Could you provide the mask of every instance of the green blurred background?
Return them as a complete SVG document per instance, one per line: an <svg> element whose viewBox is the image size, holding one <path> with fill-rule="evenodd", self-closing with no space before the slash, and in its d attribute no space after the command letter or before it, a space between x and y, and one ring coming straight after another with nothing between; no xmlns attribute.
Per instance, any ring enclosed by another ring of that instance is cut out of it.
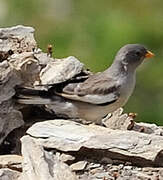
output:
<svg viewBox="0 0 163 180"><path fill-rule="evenodd" d="M163 126L163 70L162 72L163 64L163 1L159 0L136 0L134 1L128 0L123 1L121 0L52 0L44 1L46 0L0 0L0 17L1 27L11 26L20 24L34 27L36 29L35 36L40 47L46 52L47 44L52 44L54 47L54 56L57 57L75 56L94 72L102 71L110 65L118 49L122 46L129 43L137 43L144 44L157 55L153 59L147 60L144 63L139 69L137 75L137 82L136 89L125 107L125 112L137 112L139 116L136 120L140 121L153 122Z"/></svg>

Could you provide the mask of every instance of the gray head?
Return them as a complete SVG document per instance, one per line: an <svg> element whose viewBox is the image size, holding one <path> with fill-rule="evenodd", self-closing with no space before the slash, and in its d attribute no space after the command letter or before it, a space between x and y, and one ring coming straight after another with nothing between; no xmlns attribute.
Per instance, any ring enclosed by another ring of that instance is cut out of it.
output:
<svg viewBox="0 0 163 180"><path fill-rule="evenodd" d="M128 44L124 46L118 51L118 52L115 58L115 61L113 62L120 64L127 69L129 70L133 69L134 71L138 65L139 66L142 63L145 58L149 58L154 56L154 54L147 50L143 45L137 44Z"/></svg>

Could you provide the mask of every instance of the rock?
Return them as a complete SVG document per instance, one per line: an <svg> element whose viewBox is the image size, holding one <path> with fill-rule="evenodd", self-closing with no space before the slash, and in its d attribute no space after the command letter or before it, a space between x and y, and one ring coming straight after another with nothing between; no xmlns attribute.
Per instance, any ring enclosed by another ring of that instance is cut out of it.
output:
<svg viewBox="0 0 163 180"><path fill-rule="evenodd" d="M33 87L35 82L38 81L40 81L39 73L40 73L41 68L37 59L35 59L34 54L33 52L24 52L20 54L15 54L10 57L10 65L17 73L21 79L21 85L23 85L29 87Z"/></svg>
<svg viewBox="0 0 163 180"><path fill-rule="evenodd" d="M110 168L112 173L114 172L118 172L119 171L119 167L117 166L113 166Z"/></svg>
<svg viewBox="0 0 163 180"><path fill-rule="evenodd" d="M22 83L21 79L16 72L9 64L7 61L3 61L5 62L0 63L0 103L4 101L5 101L9 100L13 95L14 97L15 91L15 86L20 85Z"/></svg>
<svg viewBox="0 0 163 180"><path fill-rule="evenodd" d="M123 164L119 164L118 168L119 166L119 169L123 169L124 165Z"/></svg>
<svg viewBox="0 0 163 180"><path fill-rule="evenodd" d="M108 114L107 117L102 120L102 122L104 125L104 126L112 129L127 130L132 130L145 133L148 134L153 134L161 136L163 135L163 128L159 127L155 124L150 124L141 122L139 123L134 122L134 118L136 117L129 114L133 114L135 113L123 114L123 108L119 108L111 114Z"/></svg>
<svg viewBox="0 0 163 180"><path fill-rule="evenodd" d="M143 172L152 172L150 171L154 172L158 172L159 170L159 168L147 167L143 167L142 171L143 169Z"/></svg>
<svg viewBox="0 0 163 180"><path fill-rule="evenodd" d="M7 168L2 168L4 169L0 169L0 180L21 180L19 179L21 175L21 173L20 172L12 170Z"/></svg>
<svg viewBox="0 0 163 180"><path fill-rule="evenodd" d="M71 165L70 167L73 171L77 171L84 170L87 164L87 162L85 161L78 161L78 162Z"/></svg>
<svg viewBox="0 0 163 180"><path fill-rule="evenodd" d="M48 56L47 53L44 53L40 50L42 49L38 49L34 51L34 57L38 60L40 65L41 65L42 68L45 68L48 63L52 61L54 61L54 59Z"/></svg>
<svg viewBox="0 0 163 180"><path fill-rule="evenodd" d="M13 170L16 170L21 172L22 170L22 163L23 159L22 156L16 155L0 155L0 168L9 168Z"/></svg>
<svg viewBox="0 0 163 180"><path fill-rule="evenodd" d="M0 48L2 51L6 51L11 50L15 53L28 52L33 51L33 49L37 47L33 34L34 33L34 29L31 27L27 27L20 25L17 26L8 28L0 28Z"/></svg>
<svg viewBox="0 0 163 180"><path fill-rule="evenodd" d="M138 167L136 167L137 172L138 171L142 171L142 168Z"/></svg>
<svg viewBox="0 0 163 180"><path fill-rule="evenodd" d="M92 169L99 168L101 165L102 164L90 163L87 167L87 169Z"/></svg>
<svg viewBox="0 0 163 180"><path fill-rule="evenodd" d="M25 136L21 139L22 143L22 153L24 158L23 165L23 176L22 174L23 180L37 180L35 179L43 180L47 179L50 180L54 180L52 179L58 180L62 179L67 180L77 180L77 179L68 166L57 158L57 157L54 158L51 154L46 151L44 151L43 147L42 147L32 138L28 136Z"/></svg>
<svg viewBox="0 0 163 180"><path fill-rule="evenodd" d="M144 128L143 133L151 134L160 135L158 136L163 136L163 129L155 124L152 124L140 122L141 123L137 123L137 126L142 127ZM136 130L136 126L132 129L135 130Z"/></svg>
<svg viewBox="0 0 163 180"><path fill-rule="evenodd" d="M40 73L41 84L45 85L50 84L48 85L54 84L61 83L66 81L70 79L81 72L83 69L84 65L78 60L75 57L71 56L66 58L60 59L55 59L55 62L54 60L49 62L46 66L45 69L44 67Z"/></svg>
<svg viewBox="0 0 163 180"><path fill-rule="evenodd" d="M159 172L159 174L163 179L163 170L162 168Z"/></svg>
<svg viewBox="0 0 163 180"><path fill-rule="evenodd" d="M107 127L113 129L117 129L126 130L130 127L128 126L131 126L133 120L134 119L126 114L122 114L123 112L123 108L120 108L118 109L111 114L108 114L108 116L102 120L102 123Z"/></svg>
<svg viewBox="0 0 163 180"><path fill-rule="evenodd" d="M1 145L7 135L15 129L18 128L24 124L22 113L18 110L15 104L13 97L15 93L15 88L24 82L29 85L29 80L31 81L33 75L26 73L25 68L29 70L29 66L30 66L30 72L33 73L36 68L31 67L28 63L31 61L31 57L28 56L32 54L33 49L37 47L33 34L34 33L34 29L30 27L20 26L17 26L9 28L0 28L0 125L1 123L0 132L0 143ZM24 75L20 73L21 70L24 71ZM0 147L1 151L4 148ZM26 82L28 78L28 83Z"/></svg>
<svg viewBox="0 0 163 180"><path fill-rule="evenodd" d="M113 160L109 158L105 157L104 156L101 160L101 163L106 164L113 164Z"/></svg>
<svg viewBox="0 0 163 180"><path fill-rule="evenodd" d="M144 173L140 173L140 171L137 175L137 177L141 180L150 180L151 178L151 176L149 175L145 175Z"/></svg>
<svg viewBox="0 0 163 180"><path fill-rule="evenodd" d="M99 166L101 167L91 169L89 172L90 174L94 175L95 174L104 172L104 171L101 165Z"/></svg>
<svg viewBox="0 0 163 180"><path fill-rule="evenodd" d="M130 179L132 175L133 175L131 170L124 170L122 173L122 177L126 177ZM136 179L136 178L135 177L135 179Z"/></svg>
<svg viewBox="0 0 163 180"><path fill-rule="evenodd" d="M21 79L16 72L10 65L7 61L4 61L0 63L0 124L1 122L0 131L0 144L2 143L5 138L12 130L21 126L24 124L23 118L21 112L20 112L14 107L14 103L11 99L13 95L14 97L15 91L15 86L20 85L22 81L21 80Z"/></svg>
<svg viewBox="0 0 163 180"><path fill-rule="evenodd" d="M80 124L72 121L63 120L59 119L61 120L48 121L37 123L27 130L27 134L37 139L38 143L42 146L48 148L52 148L57 149L64 152L75 151L80 151L81 148L86 148L87 156L91 156L90 154L92 151L92 156L98 155L104 151L105 157L114 159L118 159L136 164L140 166L149 165L154 166L152 165L159 166L163 166L162 156L163 144L163 140L161 136L147 134L131 131L114 130L107 128L95 125L88 125L90 126ZM91 150L93 148L94 152Z"/></svg>
<svg viewBox="0 0 163 180"><path fill-rule="evenodd" d="M107 179L111 177L108 175L108 172L104 172L102 173L96 173L94 177L96 177L98 179Z"/></svg>
<svg viewBox="0 0 163 180"><path fill-rule="evenodd" d="M23 145L25 152L29 151L30 156L34 156L27 163L26 158L24 163L28 164L32 163L31 167L35 167L37 173L38 165L33 162L35 162L43 164L42 160L49 164L52 169L48 170L44 167L43 169L49 172L53 171L58 173L61 178L64 170L60 167L64 166L72 176L71 168L75 173L70 179L77 178L82 180L91 179L89 180L104 179L131 180L152 178L161 177L161 167L155 168L153 166L162 166L161 161L154 161L160 152L162 145L162 136L147 134L133 131L115 130L95 125L83 125L76 122L65 120L52 120L34 124L32 127L27 130L27 135L22 138ZM60 160L64 157L69 157L70 154L70 159L74 157L72 161L66 160L67 164ZM40 152L30 145L30 140L38 149L38 147L42 149ZM110 159L119 159L116 166L112 160L112 164L110 164ZM30 152L30 149L26 148L27 144L32 148L36 154ZM133 164L138 165L151 167L142 168L133 166ZM23 175L26 171L26 166L23 165ZM26 153L23 153L23 157L28 157ZM122 164L118 164L118 162L125 162ZM38 155L42 153L44 151L44 155ZM48 155L50 151L52 155ZM55 166L53 161L55 158ZM51 164L47 161L50 160ZM40 169L41 172L44 171Z"/></svg>
<svg viewBox="0 0 163 180"><path fill-rule="evenodd" d="M64 162L71 161L75 160L75 157L71 155L62 153L60 157L60 160Z"/></svg>
<svg viewBox="0 0 163 180"><path fill-rule="evenodd" d="M125 166L124 169L126 170L130 170L134 167L130 166Z"/></svg>
<svg viewBox="0 0 163 180"><path fill-rule="evenodd" d="M1 144L7 135L13 130L23 125L24 123L23 118L21 112L15 109L14 110L14 105L12 101L10 100L6 101L5 101L0 104L0 124L1 122L0 131L0 144Z"/></svg>

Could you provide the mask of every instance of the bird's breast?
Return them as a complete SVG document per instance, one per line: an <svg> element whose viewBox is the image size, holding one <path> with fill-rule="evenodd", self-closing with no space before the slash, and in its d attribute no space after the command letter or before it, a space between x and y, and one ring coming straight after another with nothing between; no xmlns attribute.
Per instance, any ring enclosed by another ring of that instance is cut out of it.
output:
<svg viewBox="0 0 163 180"><path fill-rule="evenodd" d="M122 105L120 106L122 106L127 102L133 91L135 87L135 85L136 79L135 74L131 74L131 76L129 73L129 75L123 78L121 78L120 87L120 94L119 103L120 101Z"/></svg>

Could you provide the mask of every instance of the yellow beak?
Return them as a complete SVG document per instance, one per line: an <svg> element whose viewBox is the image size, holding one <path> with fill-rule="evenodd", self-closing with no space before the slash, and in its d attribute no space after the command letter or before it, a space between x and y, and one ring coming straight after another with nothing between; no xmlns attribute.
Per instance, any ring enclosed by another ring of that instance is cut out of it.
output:
<svg viewBox="0 0 163 180"><path fill-rule="evenodd" d="M145 55L145 58L150 58L154 56L154 54L152 52L148 51L147 52Z"/></svg>

